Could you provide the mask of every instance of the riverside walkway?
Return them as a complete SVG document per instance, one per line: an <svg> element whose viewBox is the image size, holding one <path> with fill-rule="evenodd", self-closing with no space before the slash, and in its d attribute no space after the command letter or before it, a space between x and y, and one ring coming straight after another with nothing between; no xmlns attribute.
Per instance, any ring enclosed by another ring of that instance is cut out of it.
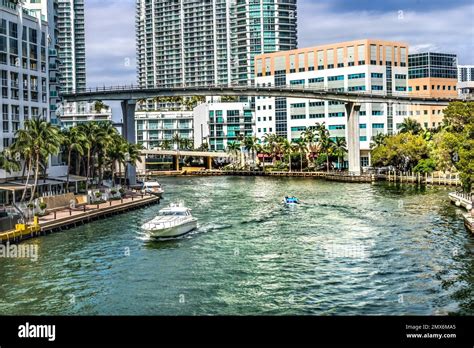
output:
<svg viewBox="0 0 474 348"><path fill-rule="evenodd" d="M160 203L160 198L152 195L143 195L133 193L120 200L113 200L99 204L89 204L83 207L75 209L66 208L39 218L39 225L33 228L28 228L23 231L18 231L14 230L0 233L0 243L18 243L28 239L37 237L50 233L64 230L82 225L99 219L108 217L154 204Z"/></svg>

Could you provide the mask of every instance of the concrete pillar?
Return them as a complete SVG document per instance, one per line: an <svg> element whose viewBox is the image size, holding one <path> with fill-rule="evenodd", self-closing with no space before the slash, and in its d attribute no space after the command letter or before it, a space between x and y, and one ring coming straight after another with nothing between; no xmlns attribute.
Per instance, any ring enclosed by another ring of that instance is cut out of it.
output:
<svg viewBox="0 0 474 348"><path fill-rule="evenodd" d="M360 156L360 134L359 117L359 113L361 106L360 104L353 102L346 102L345 105L346 113L348 118L347 123L348 129L348 133L347 144L348 152L349 172L357 175L361 175Z"/></svg>
<svg viewBox="0 0 474 348"><path fill-rule="evenodd" d="M132 144L136 144L135 123L135 118L136 100L125 100L121 102L123 118L123 125L122 134L125 139ZM128 177L130 185L136 185L136 170L135 166L129 165L128 168Z"/></svg>
<svg viewBox="0 0 474 348"><path fill-rule="evenodd" d="M209 157L207 157L207 169L210 170L212 169L212 159L209 155Z"/></svg>
<svg viewBox="0 0 474 348"><path fill-rule="evenodd" d="M175 156L175 164L176 162L175 166L175 170L178 171L180 170L179 163L179 155L175 155L174 158Z"/></svg>

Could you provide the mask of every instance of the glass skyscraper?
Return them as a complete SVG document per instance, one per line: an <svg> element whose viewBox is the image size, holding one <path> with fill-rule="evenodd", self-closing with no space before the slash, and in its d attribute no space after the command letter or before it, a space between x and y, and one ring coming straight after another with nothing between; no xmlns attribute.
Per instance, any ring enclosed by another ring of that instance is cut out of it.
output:
<svg viewBox="0 0 474 348"><path fill-rule="evenodd" d="M256 55L280 51L292 50L297 48L297 17L296 0L237 0L236 5L236 17L235 21L236 39L235 43L237 47L236 52L236 63L235 80L240 84L253 84L255 76L254 71L254 59Z"/></svg>

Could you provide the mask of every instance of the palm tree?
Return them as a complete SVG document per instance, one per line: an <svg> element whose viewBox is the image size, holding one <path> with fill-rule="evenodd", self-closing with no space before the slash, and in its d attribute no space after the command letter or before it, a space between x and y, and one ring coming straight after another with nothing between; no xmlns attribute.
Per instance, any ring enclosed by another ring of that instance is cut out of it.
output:
<svg viewBox="0 0 474 348"><path fill-rule="evenodd" d="M34 182L31 194L30 203L33 201L36 191L38 183L38 179L41 168L41 163L42 159L46 159L51 155L55 155L59 154L62 137L58 128L52 125L44 119L34 118L33 119L26 121L24 125L24 129L18 130L16 133L23 142L22 146L26 146L31 148L30 150L33 162L32 165L34 168Z"/></svg>
<svg viewBox="0 0 474 348"><path fill-rule="evenodd" d="M12 152L19 155L20 159L24 161L23 169L23 173L22 177L26 176L25 175L25 171L27 171L27 177L25 183L25 188L23 191L22 196L20 202L23 202L25 199L32 169L33 163L33 157L32 150L33 152L32 141L33 143L32 135L24 129L18 130L15 134L15 141L10 148Z"/></svg>
<svg viewBox="0 0 474 348"><path fill-rule="evenodd" d="M142 162L142 158L141 151L144 149L142 144L132 144L127 142L127 153L125 165L125 183L127 182L128 178L128 167L129 165L136 166L137 162L141 163Z"/></svg>
<svg viewBox="0 0 474 348"><path fill-rule="evenodd" d="M181 140L181 147L186 150L193 150L194 146L194 142L193 140L188 138L185 138Z"/></svg>
<svg viewBox="0 0 474 348"><path fill-rule="evenodd" d="M169 140L163 140L161 143L161 149L166 150L170 150L171 148L172 142Z"/></svg>
<svg viewBox="0 0 474 348"><path fill-rule="evenodd" d="M405 118L401 124L399 126L399 132L402 133L409 133L418 134L422 131L422 127L420 123L415 120L411 118Z"/></svg>
<svg viewBox="0 0 474 348"><path fill-rule="evenodd" d="M173 136L172 140L175 145L176 143L177 149L177 150L181 150L180 149L181 138L178 132L176 132Z"/></svg>
<svg viewBox="0 0 474 348"><path fill-rule="evenodd" d="M14 157L14 153L9 149L7 148L0 152L0 168L4 170L8 173L10 174L13 172L17 172L21 170L21 165L18 160L17 161Z"/></svg>
<svg viewBox="0 0 474 348"><path fill-rule="evenodd" d="M388 136L382 133L378 133L377 135L373 136L372 137L370 147L372 149L385 144L385 141L387 137Z"/></svg>
<svg viewBox="0 0 474 348"><path fill-rule="evenodd" d="M117 133L114 137L113 141L109 145L106 150L106 154L111 166L111 171L112 185L115 186L115 170L118 163L119 166L119 172L121 172L122 163L125 163L127 151L128 151L128 144L122 136Z"/></svg>
<svg viewBox="0 0 474 348"><path fill-rule="evenodd" d="M307 144L304 138L299 138L301 139L296 140L294 145L295 149L300 155L300 170L302 173L303 169L303 155L305 155L308 149L307 146Z"/></svg>
<svg viewBox="0 0 474 348"><path fill-rule="evenodd" d="M102 100L97 100L94 104L94 110L96 113L100 113L103 109L109 109L109 106L108 106L101 101Z"/></svg>
<svg viewBox="0 0 474 348"><path fill-rule="evenodd" d="M234 155L237 157L239 154L241 150L241 146L240 143L236 142L229 142L227 146L227 152L231 154L231 156ZM235 161L235 158L234 159Z"/></svg>
<svg viewBox="0 0 474 348"><path fill-rule="evenodd" d="M275 158L279 157L281 155L282 151L282 146L284 139L283 139L275 134L269 134L267 133L263 136L264 142L268 147L269 150L272 157L272 163L274 166L275 162Z"/></svg>
<svg viewBox="0 0 474 348"><path fill-rule="evenodd" d="M71 157L73 150L80 156L84 155L85 143L87 139L85 135L79 127L71 127L73 128L66 129L62 131L63 145L66 149L68 155L67 164L68 168L67 173L66 189L70 188L69 187L69 183L71 166Z"/></svg>
<svg viewBox="0 0 474 348"><path fill-rule="evenodd" d="M205 142L200 145L202 146L199 146L198 150L203 151L209 151L209 144L206 142Z"/></svg>
<svg viewBox="0 0 474 348"><path fill-rule="evenodd" d="M83 146L87 151L87 157L85 166L86 182L86 191L88 190L89 178L93 178L93 170L91 170L91 162L93 159L93 154L98 143L98 139L99 129L97 122L90 122L84 123L79 125L78 127L85 137L85 142L84 140Z"/></svg>
<svg viewBox="0 0 474 348"><path fill-rule="evenodd" d="M289 172L292 172L292 163L291 156L293 152L293 148L292 144L287 140L289 139L284 139L282 143L281 144L281 149L285 157L287 154L288 158Z"/></svg>
<svg viewBox="0 0 474 348"><path fill-rule="evenodd" d="M337 158L339 170L342 166L341 165L340 159L344 157L345 153L347 153L347 147L346 149L347 144L345 138L343 137L337 137L335 142L333 146L333 150L334 154Z"/></svg>
<svg viewBox="0 0 474 348"><path fill-rule="evenodd" d="M256 154L259 148L258 139L258 138L254 136L249 136L244 139L244 144L245 148L249 153L252 157L252 160L255 164L256 160Z"/></svg>
<svg viewBox="0 0 474 348"><path fill-rule="evenodd" d="M109 146L114 145L118 138L123 139L119 134L117 130L113 125L112 122L98 122L97 138L98 142L96 149L97 161L99 173L99 187L102 183L103 177L103 168L105 160L106 150ZM118 142L122 142L119 139Z"/></svg>
<svg viewBox="0 0 474 348"><path fill-rule="evenodd" d="M329 162L330 156L333 150L333 146L334 142L333 141L329 136L329 132L326 128L324 123L320 124L315 125L318 132L319 138L319 139L318 143L320 148L326 155L326 160L327 172L329 172L330 166L329 167Z"/></svg>

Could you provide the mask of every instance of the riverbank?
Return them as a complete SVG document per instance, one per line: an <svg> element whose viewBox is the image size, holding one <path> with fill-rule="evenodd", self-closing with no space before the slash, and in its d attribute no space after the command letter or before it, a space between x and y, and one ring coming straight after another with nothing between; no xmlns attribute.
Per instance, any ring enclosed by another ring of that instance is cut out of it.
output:
<svg viewBox="0 0 474 348"><path fill-rule="evenodd" d="M184 170L182 171L152 171L148 172L145 178L151 178L163 176L200 176L204 177L215 176L244 176L267 177L296 177L321 179L329 181L342 182L367 183L372 183L378 181L383 181L414 184L417 185L456 186L461 186L461 182L457 175L445 174L440 173L432 174L401 173L391 172L387 174L367 174L355 175L345 172L300 172L296 171L290 172L268 171L225 170L198 170L188 171Z"/></svg>
<svg viewBox="0 0 474 348"><path fill-rule="evenodd" d="M24 229L14 230L0 233L0 244L5 243L18 243L25 240L76 227L90 222L144 207L159 203L161 199L157 196L147 195L132 194L120 200L115 200L99 204L89 204L83 207L76 209L72 209L66 208L49 214L38 219L38 224L29 226Z"/></svg>

